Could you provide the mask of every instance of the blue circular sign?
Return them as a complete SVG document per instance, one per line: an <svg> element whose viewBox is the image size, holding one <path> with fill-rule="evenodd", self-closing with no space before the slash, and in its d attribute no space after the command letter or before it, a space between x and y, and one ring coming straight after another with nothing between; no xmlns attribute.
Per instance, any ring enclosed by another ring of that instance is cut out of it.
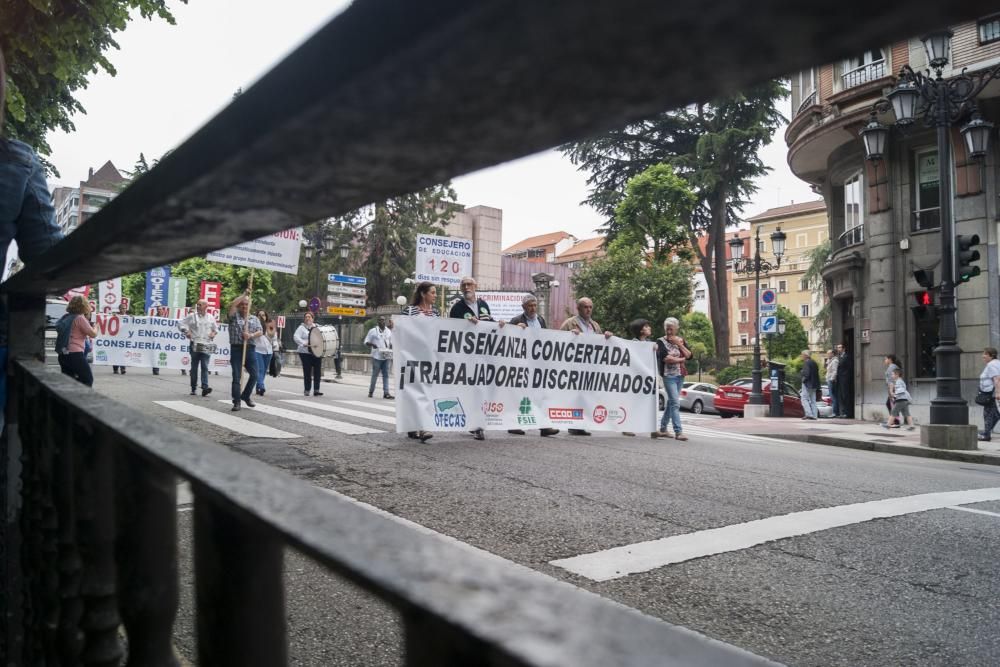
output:
<svg viewBox="0 0 1000 667"><path fill-rule="evenodd" d="M769 305L776 302L776 294L774 290L770 289L766 289L761 292L761 303Z"/></svg>

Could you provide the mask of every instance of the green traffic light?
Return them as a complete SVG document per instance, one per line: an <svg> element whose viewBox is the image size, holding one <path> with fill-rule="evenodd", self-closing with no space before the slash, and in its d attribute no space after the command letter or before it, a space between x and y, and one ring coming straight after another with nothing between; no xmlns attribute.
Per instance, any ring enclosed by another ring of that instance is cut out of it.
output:
<svg viewBox="0 0 1000 667"><path fill-rule="evenodd" d="M963 283L969 282L969 280L973 277L980 275L981 271L980 267L976 266L973 266L962 272L959 277L959 281Z"/></svg>

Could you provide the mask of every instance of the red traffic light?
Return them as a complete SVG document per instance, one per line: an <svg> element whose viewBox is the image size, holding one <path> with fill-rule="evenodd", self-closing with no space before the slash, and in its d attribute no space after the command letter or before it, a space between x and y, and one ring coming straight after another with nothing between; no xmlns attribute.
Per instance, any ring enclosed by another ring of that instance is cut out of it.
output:
<svg viewBox="0 0 1000 667"><path fill-rule="evenodd" d="M933 306L933 299L931 293L928 291L920 291L915 293L917 305L922 306Z"/></svg>

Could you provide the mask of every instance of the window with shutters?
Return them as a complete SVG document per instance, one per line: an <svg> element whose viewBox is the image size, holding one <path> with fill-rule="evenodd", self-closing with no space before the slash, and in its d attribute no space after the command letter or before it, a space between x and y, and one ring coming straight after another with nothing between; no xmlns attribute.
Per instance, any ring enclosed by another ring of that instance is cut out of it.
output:
<svg viewBox="0 0 1000 667"><path fill-rule="evenodd" d="M800 304L800 317L810 317L810 308L809 304Z"/></svg>
<svg viewBox="0 0 1000 667"><path fill-rule="evenodd" d="M744 322L742 323L748 322L748 310L740 310L740 322Z"/></svg>
<svg viewBox="0 0 1000 667"><path fill-rule="evenodd" d="M748 286L746 285L741 285L740 288L740 298L747 298L748 294Z"/></svg>
<svg viewBox="0 0 1000 667"><path fill-rule="evenodd" d="M995 15L978 20L977 24L979 43L981 45L989 44L995 42L1000 41L1000 15Z"/></svg>
<svg viewBox="0 0 1000 667"><path fill-rule="evenodd" d="M864 239L863 225L864 221L862 193L862 173L858 172L846 180L843 186L844 216L844 232L840 235L838 247L842 247L862 243Z"/></svg>

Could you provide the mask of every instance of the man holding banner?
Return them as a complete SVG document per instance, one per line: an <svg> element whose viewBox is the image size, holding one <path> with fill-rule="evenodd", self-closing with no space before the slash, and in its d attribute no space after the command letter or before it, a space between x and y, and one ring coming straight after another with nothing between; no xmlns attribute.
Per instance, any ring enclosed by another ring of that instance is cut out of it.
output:
<svg viewBox="0 0 1000 667"><path fill-rule="evenodd" d="M189 341L189 350L191 361L191 371L190 375L191 395L196 395L198 371L200 365L202 378L201 384L203 397L210 394L208 364L211 353L209 349L214 348L213 341L218 332L218 326L214 317L207 312L208 303L205 299L201 299L196 303L196 311L178 322L178 327L187 337Z"/></svg>
<svg viewBox="0 0 1000 667"><path fill-rule="evenodd" d="M250 396L256 385L257 361L252 349L244 349L248 346L252 346L252 340L263 335L263 329L258 319L249 313L249 288L244 293L235 299L230 306L229 313L230 358L232 375L232 411L239 411L241 407L241 400L249 407L256 407ZM241 393L240 387L242 368L247 370L248 380Z"/></svg>

